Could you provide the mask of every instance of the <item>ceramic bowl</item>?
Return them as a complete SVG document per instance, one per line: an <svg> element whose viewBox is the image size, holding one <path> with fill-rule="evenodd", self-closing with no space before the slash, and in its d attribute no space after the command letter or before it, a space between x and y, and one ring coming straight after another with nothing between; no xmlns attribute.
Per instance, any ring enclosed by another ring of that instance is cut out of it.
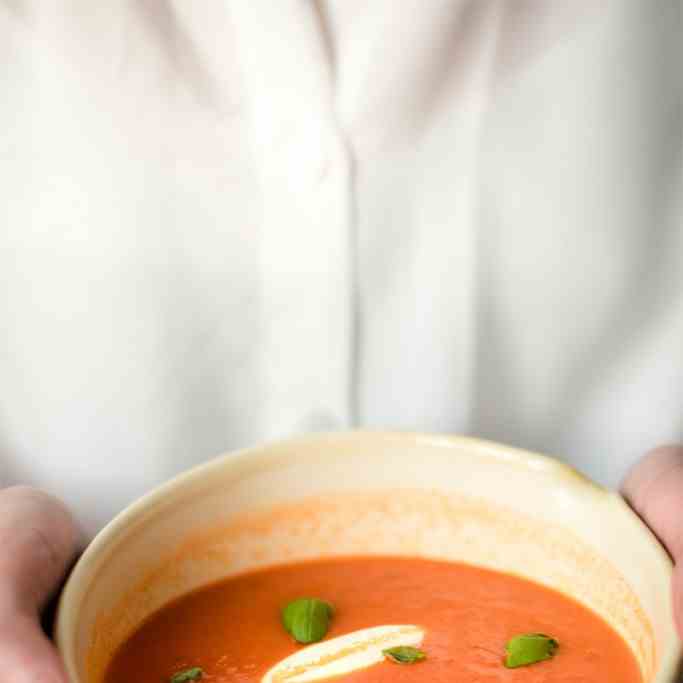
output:
<svg viewBox="0 0 683 683"><path fill-rule="evenodd" d="M57 620L56 640L73 683L99 683L114 651L147 616L174 598L204 584L252 568L307 558L354 554L393 554L457 560L524 576L568 594L593 609L613 626L633 649L646 683L675 683L680 650L673 623L670 597L671 561L653 536L617 494L599 487L570 468L550 458L471 438L398 433L350 432L298 438L225 455L175 478L126 509L96 537L76 566L63 593Z"/></svg>

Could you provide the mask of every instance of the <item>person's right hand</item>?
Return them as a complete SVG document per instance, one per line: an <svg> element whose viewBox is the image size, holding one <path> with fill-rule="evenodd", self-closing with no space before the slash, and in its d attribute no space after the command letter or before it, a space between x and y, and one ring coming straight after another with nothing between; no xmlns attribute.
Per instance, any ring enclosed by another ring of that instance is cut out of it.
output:
<svg viewBox="0 0 683 683"><path fill-rule="evenodd" d="M68 569L76 554L79 538L73 518L63 505L43 492L27 487L12 487L0 491L0 683L69 683L56 650L41 628L40 613L59 588Z"/></svg>

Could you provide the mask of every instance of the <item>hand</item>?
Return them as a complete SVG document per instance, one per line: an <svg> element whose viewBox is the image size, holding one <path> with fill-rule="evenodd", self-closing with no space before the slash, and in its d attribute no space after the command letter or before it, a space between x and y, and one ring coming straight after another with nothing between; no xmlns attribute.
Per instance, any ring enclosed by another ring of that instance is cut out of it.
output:
<svg viewBox="0 0 683 683"><path fill-rule="evenodd" d="M41 629L40 614L50 598L56 593L76 553L78 534L72 517L62 504L40 491L26 487L15 487L0 490L0 683L69 683L55 648Z"/></svg>
<svg viewBox="0 0 683 683"><path fill-rule="evenodd" d="M648 453L629 473L622 486L622 492L627 500L665 546L675 563L672 587L674 614L679 634L683 640L683 446L664 446Z"/></svg>

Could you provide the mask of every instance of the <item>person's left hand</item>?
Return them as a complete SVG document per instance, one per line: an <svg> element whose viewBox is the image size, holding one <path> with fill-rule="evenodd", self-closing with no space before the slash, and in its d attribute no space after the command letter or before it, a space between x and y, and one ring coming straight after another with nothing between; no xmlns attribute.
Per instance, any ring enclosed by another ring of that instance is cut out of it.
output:
<svg viewBox="0 0 683 683"><path fill-rule="evenodd" d="M663 446L649 453L635 465L625 478L622 487L624 497L666 547L675 564L673 578L672 590L674 614L679 635L683 640L683 446Z"/></svg>

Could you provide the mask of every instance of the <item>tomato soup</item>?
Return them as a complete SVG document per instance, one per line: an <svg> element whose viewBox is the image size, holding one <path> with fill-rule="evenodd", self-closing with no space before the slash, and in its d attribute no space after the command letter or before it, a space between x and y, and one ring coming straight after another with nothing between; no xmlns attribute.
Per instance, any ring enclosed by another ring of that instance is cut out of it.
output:
<svg viewBox="0 0 683 683"><path fill-rule="evenodd" d="M158 683L165 681L202 680L217 683L259 683L270 668L308 646L297 643L283 624L282 608L303 596L312 596L334 607L322 643L357 631L385 625L416 625L425 632L415 661L403 662L388 658L336 677L346 683L606 683L643 683L635 657L620 636L596 614L566 596L518 577L461 564L414 558L380 557L358 557L320 560L273 567L234 577L191 593L166 606L146 621L115 654L103 683ZM545 634L559 645L549 658L516 668L506 667L506 646L518 634Z"/></svg>

